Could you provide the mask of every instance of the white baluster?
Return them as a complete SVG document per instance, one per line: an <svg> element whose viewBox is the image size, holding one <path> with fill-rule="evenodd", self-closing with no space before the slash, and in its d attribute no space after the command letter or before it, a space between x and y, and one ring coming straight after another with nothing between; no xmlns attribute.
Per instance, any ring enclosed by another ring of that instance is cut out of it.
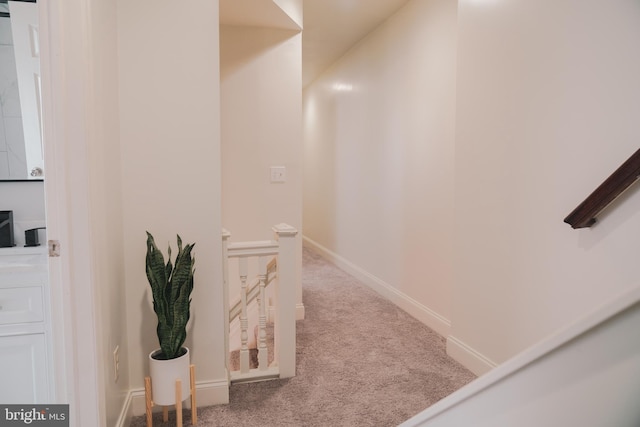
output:
<svg viewBox="0 0 640 427"><path fill-rule="evenodd" d="M225 357L225 365L229 374L230 370L230 353L229 336L230 332L229 309L229 282L228 265L229 261L228 252L228 242L231 235L229 231L223 228L222 233L223 273L223 291L224 311L224 323L225 337L224 341Z"/></svg>
<svg viewBox="0 0 640 427"><path fill-rule="evenodd" d="M241 334L240 365L240 373L248 373L250 369L249 361L248 334L247 298L247 279L248 265L247 258L243 257L239 259L239 272L241 283L241 312L240 316Z"/></svg>
<svg viewBox="0 0 640 427"><path fill-rule="evenodd" d="M259 309L259 321L258 344L258 366L259 370L266 370L268 366L268 351L266 341L266 308L265 287L267 279L267 271L268 257L259 257L259 267L260 269L258 277L259 281L259 294L257 298Z"/></svg>

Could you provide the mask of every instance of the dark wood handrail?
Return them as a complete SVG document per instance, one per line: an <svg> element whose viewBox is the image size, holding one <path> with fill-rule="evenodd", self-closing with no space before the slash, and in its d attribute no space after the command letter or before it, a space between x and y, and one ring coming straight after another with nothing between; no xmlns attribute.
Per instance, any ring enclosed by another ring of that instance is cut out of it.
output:
<svg viewBox="0 0 640 427"><path fill-rule="evenodd" d="M563 220L575 229L590 227L596 222L596 218L598 214L637 180L640 174L640 148L610 176L590 195Z"/></svg>

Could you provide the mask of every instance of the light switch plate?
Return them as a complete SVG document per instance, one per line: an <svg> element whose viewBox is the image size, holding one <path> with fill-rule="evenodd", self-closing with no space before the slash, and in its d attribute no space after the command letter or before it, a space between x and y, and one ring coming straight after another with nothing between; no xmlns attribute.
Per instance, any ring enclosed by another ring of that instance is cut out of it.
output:
<svg viewBox="0 0 640 427"><path fill-rule="evenodd" d="M286 182L286 167L282 166L272 166L270 169L270 179L271 183L282 183Z"/></svg>

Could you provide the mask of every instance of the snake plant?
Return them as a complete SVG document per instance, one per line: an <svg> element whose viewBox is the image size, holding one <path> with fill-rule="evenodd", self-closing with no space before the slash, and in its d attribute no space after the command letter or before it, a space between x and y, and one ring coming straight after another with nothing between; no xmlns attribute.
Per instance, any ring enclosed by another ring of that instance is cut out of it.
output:
<svg viewBox="0 0 640 427"><path fill-rule="evenodd" d="M182 346L186 338L186 326L190 316L190 297L193 287L193 279L195 259L190 255L194 244L187 244L183 249L181 237L177 235L178 252L173 266L171 260L171 245L168 249L168 259L166 263L162 254L156 245L153 236L147 231L146 274L152 290L154 310L158 318L157 333L161 350L160 354L153 357L157 359L173 359L181 356L185 351Z"/></svg>

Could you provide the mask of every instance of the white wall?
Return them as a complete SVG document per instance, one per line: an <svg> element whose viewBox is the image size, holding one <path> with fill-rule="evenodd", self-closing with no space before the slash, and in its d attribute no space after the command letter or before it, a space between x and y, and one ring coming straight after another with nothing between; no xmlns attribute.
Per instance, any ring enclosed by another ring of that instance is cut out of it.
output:
<svg viewBox="0 0 640 427"><path fill-rule="evenodd" d="M145 229L160 230L155 236L168 242L179 231L187 241L197 241L199 264L192 317L190 345L200 385L199 404L218 403L228 398L223 353L220 247L220 185L219 166L219 90L217 2L201 2L179 9L168 2L130 5L100 0L68 0L41 4L41 23L44 65L43 94L46 156L50 167L46 182L47 216L53 237L61 242L61 256L50 260L53 291L57 355L66 356L56 363L68 381L59 387L58 402L72 403L72 425L114 425L133 388L142 386L148 351L155 347L155 322L144 273ZM113 378L113 348L120 345L120 378L116 383ZM180 92L163 91L172 77L184 83ZM174 19L188 28L193 23L203 31L193 33L171 25ZM166 67L166 53L172 47L176 55L185 55ZM205 52L192 58L195 72L185 65L194 52ZM217 394L215 379L221 379L223 394ZM165 108L168 97L176 104L173 110ZM194 45L194 50L184 51L180 43ZM161 62L165 74L158 73L154 66ZM207 194L203 196L198 182L204 183ZM158 12L148 21L149 11Z"/></svg>
<svg viewBox="0 0 640 427"><path fill-rule="evenodd" d="M197 379L203 386L198 396L199 406L228 401L224 352L222 304L220 183L219 60L218 1L199 0L177 4L173 1L156 1L118 1L119 103L121 130L122 175L124 223L123 245L126 268L127 306L120 309L126 310L128 323L128 361L132 388L140 390L148 373L148 354L159 346L155 331L157 321L152 308L150 290L145 273L146 230L152 233L165 254L168 242L176 249L176 234L180 234L184 242L195 242L194 252L196 267L191 317L186 345L190 347Z"/></svg>
<svg viewBox="0 0 640 427"><path fill-rule="evenodd" d="M640 87L636 81L640 66L640 5L631 0L574 2L480 1L459 1L456 87L450 79L455 75L456 24L455 1L413 1L336 63L305 91L305 161L304 232L314 245L442 334L449 334L448 352L477 373L483 373L592 308L595 304L633 283L639 272L634 256L638 249L631 236L639 227L637 190L631 190L591 229L575 231L562 219L637 149L640 131L635 124L640 108Z"/></svg>
<svg viewBox="0 0 640 427"><path fill-rule="evenodd" d="M453 217L456 41L456 2L447 0L419 1L410 2L349 52L304 90L304 234L309 243L443 334L448 334L450 314L450 298L453 276Z"/></svg>
<svg viewBox="0 0 640 427"><path fill-rule="evenodd" d="M222 212L223 226L231 231L231 242L274 239L273 226L285 222L299 230L302 226L302 112L301 100L302 82L301 33L296 31L240 26L221 26L221 66L222 192ZM271 166L285 166L287 180L283 183L270 183L270 170ZM297 269L297 302L301 308L302 301L300 268ZM297 235L297 266L301 264L302 238ZM232 288L230 298L236 294Z"/></svg>
<svg viewBox="0 0 640 427"><path fill-rule="evenodd" d="M640 230L640 194L634 188L601 217L601 222L590 229L574 230L562 220L611 173L637 149L640 136L637 120L640 115L640 4L633 0L595 1L486 1L464 0L459 2L459 46L457 87L455 280L451 317L452 327L448 350L479 373L503 361L637 281L640 271L637 234Z"/></svg>
<svg viewBox="0 0 640 427"><path fill-rule="evenodd" d="M300 141L302 133L301 86L301 34L295 31L235 26L221 26L221 93L223 224L232 234L232 241L256 240L273 238L272 226L285 221L298 229L301 225L302 152ZM286 166L286 183L270 183L270 166Z"/></svg>
<svg viewBox="0 0 640 427"><path fill-rule="evenodd" d="M116 424L130 388L130 377L127 361L129 352L128 335L129 325L125 308L127 304L127 284L125 276L125 249L123 238L122 184L121 173L121 151L119 141L118 89L117 14L115 1L92 1L89 18L91 25L89 74L92 84L89 94L91 113L89 117L88 150L91 222L93 280L97 317L98 371L107 427ZM115 379L113 352L119 346L119 379Z"/></svg>

